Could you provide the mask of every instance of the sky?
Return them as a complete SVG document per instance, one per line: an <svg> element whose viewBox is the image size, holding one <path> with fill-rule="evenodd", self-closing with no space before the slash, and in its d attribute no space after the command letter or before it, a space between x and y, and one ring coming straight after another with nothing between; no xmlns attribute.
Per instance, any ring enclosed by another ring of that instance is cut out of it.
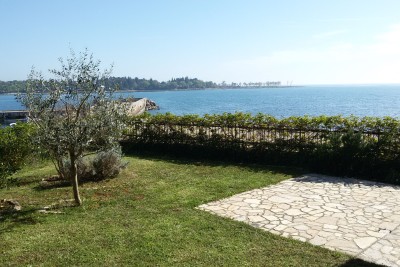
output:
<svg viewBox="0 0 400 267"><path fill-rule="evenodd" d="M106 68L113 64L113 76L128 76L166 81L174 77L188 77L217 82L255 82L278 81L300 85L323 84L343 84L400 83L400 0L191 0L34 0L0 0L0 80L6 81L26 79L32 67L43 72L59 67L58 58L68 56L71 48L77 53L87 48Z"/></svg>

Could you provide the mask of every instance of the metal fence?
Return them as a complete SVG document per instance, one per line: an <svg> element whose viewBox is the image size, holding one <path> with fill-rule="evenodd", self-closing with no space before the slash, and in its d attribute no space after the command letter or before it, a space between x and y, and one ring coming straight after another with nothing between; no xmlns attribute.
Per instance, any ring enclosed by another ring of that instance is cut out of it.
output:
<svg viewBox="0 0 400 267"><path fill-rule="evenodd" d="M391 183L400 184L400 135L397 126L386 125L369 129L364 124L359 128L349 126L345 127L334 126L330 128L326 127L285 127L278 125L268 125L262 126L254 124L243 125L204 123L176 123L134 120L125 127L125 140L121 140L125 150L150 152L154 151L177 156L223 160L299 166L315 171L338 175L357 176L369 178Z"/></svg>
<svg viewBox="0 0 400 267"><path fill-rule="evenodd" d="M250 146L260 144L271 143L271 144L283 142L288 143L308 145L315 144L323 144L332 138L333 135L339 136L348 132L348 130L337 128L292 128L284 127L262 126L216 125L188 124L177 124L165 123L143 122L137 121L132 123L126 128L125 135L130 141L143 142L193 144L202 145L210 142L233 143L238 143ZM354 128L352 133L360 134L365 141L373 141L377 143L384 132L373 130L366 130L360 131Z"/></svg>

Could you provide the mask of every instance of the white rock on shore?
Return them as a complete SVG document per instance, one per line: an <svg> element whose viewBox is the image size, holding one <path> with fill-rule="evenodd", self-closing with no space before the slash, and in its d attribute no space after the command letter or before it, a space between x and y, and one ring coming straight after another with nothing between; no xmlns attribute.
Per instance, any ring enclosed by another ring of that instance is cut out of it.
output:
<svg viewBox="0 0 400 267"><path fill-rule="evenodd" d="M128 115L130 115L134 116L143 114L145 111L152 110L158 110L159 108L154 101L150 100L146 98L142 98L132 102L128 100L126 101L127 105L126 107Z"/></svg>

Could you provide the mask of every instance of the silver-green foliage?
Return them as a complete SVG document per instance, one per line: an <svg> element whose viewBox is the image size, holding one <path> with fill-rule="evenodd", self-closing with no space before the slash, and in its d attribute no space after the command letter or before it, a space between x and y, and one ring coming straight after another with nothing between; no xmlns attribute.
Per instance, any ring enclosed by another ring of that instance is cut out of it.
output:
<svg viewBox="0 0 400 267"><path fill-rule="evenodd" d="M114 177L119 174L120 170L125 166L122 162L121 152L120 150L112 149L113 150L103 151L97 154L95 158L93 159L92 164L94 171L95 175L95 179L101 180L102 179L110 178Z"/></svg>
<svg viewBox="0 0 400 267"><path fill-rule="evenodd" d="M73 187L75 203L81 204L78 188L77 166L78 161L88 153L98 152L118 146L118 139L120 135L120 130L118 106L113 99L114 88L105 87L105 82L110 76L111 70L100 70L100 61L94 59L87 49L76 55L72 50L69 58L64 59L59 58L60 68L49 70L51 78L46 80L42 74L32 69L28 79L26 93L19 96L20 100L29 112L29 118L37 126L38 132L35 141L50 154L61 177L70 179ZM66 156L71 161L69 173L64 172L63 160Z"/></svg>
<svg viewBox="0 0 400 267"><path fill-rule="evenodd" d="M114 148L106 151L102 151L98 153L92 157L83 158L79 159L77 163L78 169L78 176L81 182L86 181L98 181L110 178L117 176L120 172L126 165L122 160L122 154L120 148L119 150ZM63 165L63 173L68 175L70 170L70 163L69 159L65 159Z"/></svg>

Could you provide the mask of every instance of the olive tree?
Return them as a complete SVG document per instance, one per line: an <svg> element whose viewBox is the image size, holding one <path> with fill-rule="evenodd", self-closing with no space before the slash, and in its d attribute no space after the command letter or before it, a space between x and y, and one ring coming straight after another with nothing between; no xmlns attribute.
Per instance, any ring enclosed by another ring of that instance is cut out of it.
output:
<svg viewBox="0 0 400 267"><path fill-rule="evenodd" d="M119 106L113 99L114 88L108 87L106 82L111 73L111 69L100 70L100 61L94 59L92 54L86 50L77 54L72 51L67 59L59 58L60 68L49 70L49 78L44 78L43 74L32 69L26 84L26 93L19 96L20 101L28 110L28 117L37 127L37 134L35 140L39 146L48 152L60 176L71 181L75 203L81 205L81 200L78 187L78 163L84 156L118 146L118 142L120 134Z"/></svg>

